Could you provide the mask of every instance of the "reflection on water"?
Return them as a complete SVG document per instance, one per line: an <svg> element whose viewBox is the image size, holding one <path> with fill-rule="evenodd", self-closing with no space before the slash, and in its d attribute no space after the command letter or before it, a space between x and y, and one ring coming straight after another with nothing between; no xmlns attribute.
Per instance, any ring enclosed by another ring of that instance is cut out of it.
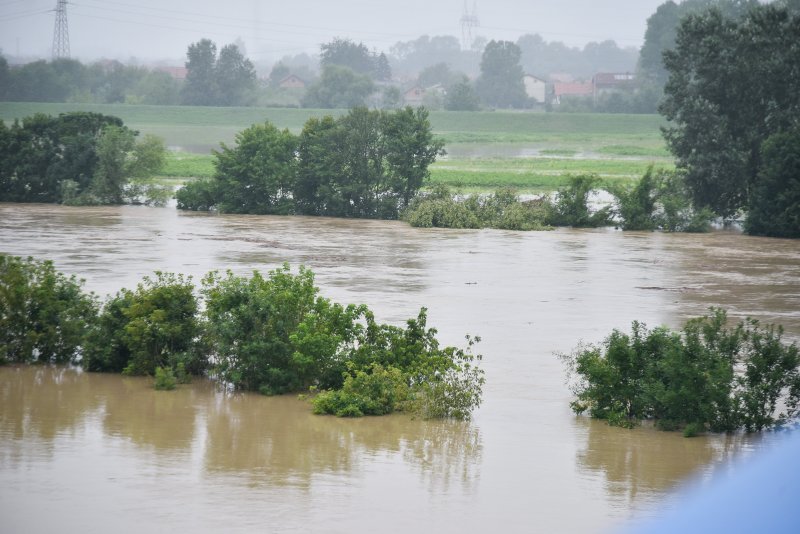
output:
<svg viewBox="0 0 800 534"><path fill-rule="evenodd" d="M292 396L268 397L251 394L233 394L221 390L209 381L200 380L171 392L155 391L150 379L88 373L72 368L41 366L19 367L0 368L0 435L11 445L36 444L51 449L61 434L75 435L84 425L95 426L109 438L120 438L144 449L163 454L181 454L196 446L197 434L203 435L204 470L208 473L234 473L248 478L251 484L288 485L308 487L315 475L327 472L346 472L359 468L359 458L378 453L390 453L418 470L439 491L452 483L471 485L481 449L480 436L476 428L467 422L418 421L402 415L351 420L312 415L309 404Z"/></svg>
<svg viewBox="0 0 800 534"><path fill-rule="evenodd" d="M220 216L144 207L73 208L58 206L0 204L0 252L51 259L60 270L86 278L87 288L103 295L131 286L156 269L200 277L208 271L230 269L239 274L304 263L314 270L323 295L343 303L367 303L381 320L399 324L426 306L444 344L463 344L463 334L479 334L487 379L484 403L471 423L427 422L400 416L346 420L311 415L309 405L295 398L224 393L203 380L171 392L154 392L149 380L41 367L0 369L0 531L49 532L58 530L248 532L266 530L362 532L598 531L615 525L637 511L656 511L665 494L689 477L709 474L730 457L761 448L761 440L745 437L708 436L692 439L648 429L622 430L571 415L562 365L552 353L570 351L579 341L598 342L613 328L627 329L633 320L675 326L713 306L724 306L736 320L745 315L783 324L790 339L800 339L800 241L751 238L728 232L690 235L566 229L528 233L488 230L413 229L402 223L299 217ZM38 514L43 505L53 513Z"/></svg>
<svg viewBox="0 0 800 534"><path fill-rule="evenodd" d="M710 474L715 467L736 453L753 449L762 441L760 436L743 434L727 435L706 435L691 439L683 438L681 433L659 431L651 427L642 427L626 431L608 426L605 422L579 417L575 421L588 434L585 446L577 452L578 463L589 471L600 474L605 481L607 490L623 505L632 507L638 502L658 499L665 489L672 488L691 477Z"/></svg>

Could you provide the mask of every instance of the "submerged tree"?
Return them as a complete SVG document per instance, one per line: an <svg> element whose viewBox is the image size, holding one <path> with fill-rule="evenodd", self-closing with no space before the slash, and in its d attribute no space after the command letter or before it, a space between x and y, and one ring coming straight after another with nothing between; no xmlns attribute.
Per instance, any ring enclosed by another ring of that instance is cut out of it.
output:
<svg viewBox="0 0 800 534"><path fill-rule="evenodd" d="M611 425L631 426L645 419L654 420L659 427L667 430L682 428L687 436L708 430L715 432L732 432L742 428L749 432L781 426L800 414L800 353L796 345L782 343L782 328L771 325L761 326L758 321L748 319L731 328L726 327L726 313L715 308L710 315L688 321L680 333L662 327L650 331L641 323L633 322L631 335L616 330L599 345L581 347L569 355L561 355L575 381L573 386L576 399L571 406L576 413L587 411L593 417L607 420Z"/></svg>
<svg viewBox="0 0 800 534"><path fill-rule="evenodd" d="M795 128L800 118L800 71L794 67L800 62L800 16L785 7L770 4L752 8L740 19L728 18L717 8L683 18L678 31L675 49L664 53L664 61L670 75L661 111L672 122L664 131L669 147L675 156L678 168L685 171L686 183L697 207L709 207L725 218L752 207L756 192L779 191L760 185L761 177L765 176L762 147L769 137ZM759 233L770 235L782 232L779 228L772 228L762 219L756 226ZM781 201L772 197L767 202ZM761 199L755 204L766 205Z"/></svg>

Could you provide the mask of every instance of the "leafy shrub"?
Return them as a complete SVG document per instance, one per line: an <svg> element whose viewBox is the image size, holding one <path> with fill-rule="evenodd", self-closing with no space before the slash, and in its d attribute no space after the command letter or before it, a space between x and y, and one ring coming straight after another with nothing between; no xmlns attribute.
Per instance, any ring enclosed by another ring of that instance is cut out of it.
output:
<svg viewBox="0 0 800 534"><path fill-rule="evenodd" d="M658 219L656 215L656 204L658 200L659 186L661 174L655 174L651 165L642 178L634 186L608 186L608 191L617 198L617 211L622 220L620 225L623 230L655 230L658 226Z"/></svg>
<svg viewBox="0 0 800 534"><path fill-rule="evenodd" d="M564 358L571 373L580 377L574 385L575 400L571 405L576 414L588 410L591 416L623 427L643 419L654 419L658 427L667 430L682 428L688 437L705 430L730 432L742 428L749 432L782 425L798 415L800 399L800 355L796 346L781 343L782 330L771 325L762 328L756 320L746 319L730 330L725 326L727 317L724 311L715 308L710 315L688 321L680 334L661 327L651 331L634 321L631 336L615 330L600 346L583 347ZM777 413L779 407L786 411Z"/></svg>
<svg viewBox="0 0 800 534"><path fill-rule="evenodd" d="M195 353L195 340L201 333L196 315L198 307L191 279L169 273L156 272L156 278L145 277L135 291L123 289L107 301L101 314L97 325L90 334L85 349L83 364L89 371L118 372L135 375L153 375L158 367L168 366L182 360L186 370L201 372L205 365L205 356Z"/></svg>
<svg viewBox="0 0 800 534"><path fill-rule="evenodd" d="M494 228L512 230L548 230L547 221L551 215L551 204L544 199L521 201L513 189L501 189L490 195L472 195L460 201L446 186L439 185L429 194L414 201L403 217L411 226L419 227L466 228Z"/></svg>
<svg viewBox="0 0 800 534"><path fill-rule="evenodd" d="M556 195L552 213L551 224L558 226L587 227L596 227L605 226L610 223L611 215L610 207L605 207L593 212L589 209L588 202L590 193L600 187L601 179L595 175L579 175L570 177L568 186L559 190Z"/></svg>
<svg viewBox="0 0 800 534"><path fill-rule="evenodd" d="M323 392L319 401L315 401L315 408L322 413L337 413L343 406L358 407L363 414L375 413L374 409L404 410L426 418L447 418L468 419L472 411L480 405L484 380L483 371L474 364L482 356L471 354L471 348L481 339L467 337L468 345L466 350L453 347L440 347L433 328L427 328L427 311L423 308L415 319L408 319L405 328L376 323L370 312L365 313L366 326L358 331L358 340L351 354L342 394L335 392ZM394 385L390 388L387 384L398 379L402 378L405 387L402 394L386 396L386 391L400 391ZM348 409L350 415L357 415L357 410ZM371 377L377 370L381 371L378 377ZM380 407L373 409L371 402ZM393 402L385 402L386 397Z"/></svg>
<svg viewBox="0 0 800 534"><path fill-rule="evenodd" d="M214 208L217 203L216 183L210 179L199 179L187 183L176 192L177 208L182 210L201 211L208 211Z"/></svg>
<svg viewBox="0 0 800 534"><path fill-rule="evenodd" d="M689 191L685 183L683 175L677 172L663 173L660 185L659 199L662 211L659 223L662 230L670 232L688 232L693 233L708 232L711 227L711 222L715 217L714 213L708 208L697 209L693 207Z"/></svg>
<svg viewBox="0 0 800 534"><path fill-rule="evenodd" d="M315 307L318 289L314 285L313 272L302 267L296 276L291 273L288 265L272 271L266 278L256 271L249 279L228 272L224 278L217 273L209 273L203 281L203 294L206 302L205 327L215 359L215 370L220 378L238 388L270 394L298 391L313 384L305 383L302 371L293 358L295 350L290 336L297 331L301 322Z"/></svg>
<svg viewBox="0 0 800 534"><path fill-rule="evenodd" d="M87 331L96 320L97 304L94 294L83 293L82 283L73 276L68 277L56 271L52 262L27 259L0 254L0 361L27 363L41 362L66 363L76 360L79 349L84 345Z"/></svg>
<svg viewBox="0 0 800 534"><path fill-rule="evenodd" d="M156 367L155 373L154 386L156 390L171 390L175 389L177 382L176 377L171 368L158 366L160 367Z"/></svg>
<svg viewBox="0 0 800 534"><path fill-rule="evenodd" d="M384 415L398 410L402 410L409 397L409 387L407 380L402 371L394 367L386 368L375 362L368 371L358 370L348 373L340 390L325 391L316 396L313 400L314 412L318 414L330 414L342 417L360 417L364 415Z"/></svg>

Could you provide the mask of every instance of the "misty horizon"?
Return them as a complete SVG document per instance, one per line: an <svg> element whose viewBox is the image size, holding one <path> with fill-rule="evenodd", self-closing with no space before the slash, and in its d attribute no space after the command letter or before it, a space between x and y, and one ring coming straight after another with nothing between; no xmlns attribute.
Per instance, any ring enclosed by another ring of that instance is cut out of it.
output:
<svg viewBox="0 0 800 534"><path fill-rule="evenodd" d="M287 55L318 54L320 45L337 37L365 43L370 49L388 52L395 43L414 40L424 35L434 36L447 35L462 39L461 19L465 12L463 1L451 0L433 5L419 0L408 0L404 3L343 0L334 4L317 0L302 0L283 6L266 6L256 0L231 0L225 3L176 0L167 3L148 0L134 3L129 0L106 1L80 0L67 5L71 57L79 60L116 59L129 62L183 62L189 44L206 37L220 44L237 43L252 60L262 62L274 62ZM466 10L471 15L474 6L479 24L473 31L473 37L516 41L523 34L538 34L548 42L560 41L571 47L583 48L587 43L614 40L621 48L642 46L647 19L664 0L619 0L611 7L587 0L562 0L555 8L553 2L525 2L502 0L490 3L470 2ZM5 56L49 59L52 51L56 0L13 0L0 3L0 49Z"/></svg>

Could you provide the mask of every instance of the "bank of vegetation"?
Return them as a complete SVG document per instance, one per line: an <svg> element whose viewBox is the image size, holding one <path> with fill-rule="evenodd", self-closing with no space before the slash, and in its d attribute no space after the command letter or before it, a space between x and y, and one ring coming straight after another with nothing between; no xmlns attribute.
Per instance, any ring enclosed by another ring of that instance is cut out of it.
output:
<svg viewBox="0 0 800 534"><path fill-rule="evenodd" d="M682 430L687 437L703 432L759 431L784 425L797 417L800 409L800 353L796 345L783 342L781 326L761 325L757 320L747 319L731 327L723 310L713 308L709 315L688 321L678 333L662 326L651 330L641 323L633 322L630 334L615 330L600 344L580 347L572 353L562 356L569 369L576 398L571 405L576 413L588 412L591 417L605 420L611 425L631 427L643 421L653 421L657 427L666 430Z"/></svg>
<svg viewBox="0 0 800 534"><path fill-rule="evenodd" d="M433 137L426 109L410 107L392 112L356 108L337 118L330 116L309 119L298 137L287 130L280 130L270 123L256 124L237 134L235 147L223 146L215 155L215 171L213 177L189 182L177 195L179 210L214 210L225 213L321 215L339 217L397 219L429 177L428 167L443 150L443 142Z"/></svg>
<svg viewBox="0 0 800 534"><path fill-rule="evenodd" d="M512 230L545 230L557 226L592 228L614 225L624 230L660 230L670 232L708 232L714 215L709 209L694 209L680 174L663 170L655 171L651 166L640 180L631 184L606 183L596 175L569 176L567 185L558 189L554 196L544 195L528 199L523 198L510 189L501 189L490 195L473 194L468 196L455 194L445 186L436 186L431 192L418 196L403 214L403 220L416 227L469 228L492 228ZM598 207L591 206L591 197L602 191L609 193L614 197L613 203Z"/></svg>
<svg viewBox="0 0 800 534"><path fill-rule="evenodd" d="M194 376L209 375L228 388L265 394L310 393L315 413L352 417L401 411L427 418L467 418L480 405L484 376L471 349L478 338L467 337L467 348L441 347L434 328L428 327L425 308L401 327L378 322L367 305L341 305L319 295L312 272L302 267L294 274L286 264L265 275L255 272L249 277L211 271L197 288L190 277L160 272L145 278L135 289L123 289L101 303L94 294L84 292L81 281L58 272L51 262L0 255L0 363L78 364L88 371L154 376L157 389L170 389Z"/></svg>
<svg viewBox="0 0 800 534"><path fill-rule="evenodd" d="M119 118L91 112L73 112L53 116L37 114L7 125L0 120L0 201L60 203L74 205L137 203L164 204L172 195L171 190L156 183L151 179L164 165L166 151L163 142L155 136L147 135L137 140L138 132L126 127Z"/></svg>

